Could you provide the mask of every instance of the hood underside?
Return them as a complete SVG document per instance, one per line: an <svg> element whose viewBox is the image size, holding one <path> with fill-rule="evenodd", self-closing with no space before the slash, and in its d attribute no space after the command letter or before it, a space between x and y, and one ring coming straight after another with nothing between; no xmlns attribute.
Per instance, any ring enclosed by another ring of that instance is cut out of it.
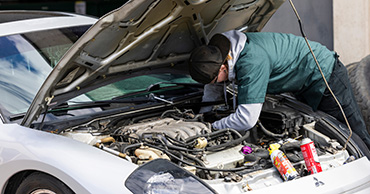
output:
<svg viewBox="0 0 370 194"><path fill-rule="evenodd" d="M76 42L60 61L46 80L36 96L21 124L29 127L48 106L53 106L104 85L138 74L153 72L157 69L164 68L187 73L187 60L192 50L196 47L207 43L214 34L234 29L247 32L260 31L276 10L285 0L132 0L101 18Z"/></svg>

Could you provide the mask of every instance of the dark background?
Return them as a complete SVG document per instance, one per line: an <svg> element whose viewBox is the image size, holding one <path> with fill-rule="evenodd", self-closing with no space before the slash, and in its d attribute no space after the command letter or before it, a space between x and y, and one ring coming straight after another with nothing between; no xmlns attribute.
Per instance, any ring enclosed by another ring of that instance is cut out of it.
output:
<svg viewBox="0 0 370 194"><path fill-rule="evenodd" d="M86 14L89 15L100 17L112 10L113 10L123 5L127 0L87 0L83 1L69 0L48 0L50 1L42 0L0 0L0 10L37 10L54 11L75 12L75 2L86 2Z"/></svg>
<svg viewBox="0 0 370 194"><path fill-rule="evenodd" d="M333 0L292 0L297 10L304 25L305 34L309 40L313 40L319 42L327 47L328 49L333 50L334 44L333 37ZM277 11L269 21L264 28L263 31L276 32L291 33L297 35L301 35L297 18L288 0L277 10Z"/></svg>

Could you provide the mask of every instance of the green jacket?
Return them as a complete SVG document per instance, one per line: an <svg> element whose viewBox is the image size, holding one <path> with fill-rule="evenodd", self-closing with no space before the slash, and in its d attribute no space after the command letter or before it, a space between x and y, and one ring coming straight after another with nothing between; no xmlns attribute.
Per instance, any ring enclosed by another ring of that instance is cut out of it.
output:
<svg viewBox="0 0 370 194"><path fill-rule="evenodd" d="M246 33L247 39L246 43L235 65L236 78L238 83L238 104L264 103L266 93L271 94L290 92L301 97L316 111L326 87L322 77L303 37L295 36L290 34L274 33ZM327 80L329 80L336 59L335 52L329 50L324 46L316 42L311 41L309 42Z"/></svg>

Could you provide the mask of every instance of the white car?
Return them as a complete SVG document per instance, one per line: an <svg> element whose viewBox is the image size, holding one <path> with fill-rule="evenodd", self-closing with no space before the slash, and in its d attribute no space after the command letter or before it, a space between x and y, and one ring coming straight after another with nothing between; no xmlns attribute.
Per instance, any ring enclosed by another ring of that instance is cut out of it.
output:
<svg viewBox="0 0 370 194"><path fill-rule="evenodd" d="M247 32L260 31L284 0L132 0L98 20L85 16L51 12L0 12L0 112L0 193L216 193L356 193L370 193L370 154L359 137L354 135L348 140L348 128L323 112L314 112L306 105L287 94L267 95L258 125L244 134L232 129L212 130L209 121L226 116L232 112L223 101L202 103L203 86L190 78L187 64L190 53L195 47L207 43L214 34L233 29ZM270 143L279 143L301 177L285 182L271 162L267 148ZM308 137L315 143L323 171L316 174L308 174L299 146L302 137ZM200 107L212 106L212 112L199 114ZM232 87L228 87L227 98L238 92ZM251 148L251 153L241 152L246 148Z"/></svg>

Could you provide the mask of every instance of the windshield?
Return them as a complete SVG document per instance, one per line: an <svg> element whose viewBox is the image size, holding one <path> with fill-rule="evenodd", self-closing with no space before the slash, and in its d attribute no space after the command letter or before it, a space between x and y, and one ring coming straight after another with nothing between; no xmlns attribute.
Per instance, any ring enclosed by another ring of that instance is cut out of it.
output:
<svg viewBox="0 0 370 194"><path fill-rule="evenodd" d="M173 83L198 83L192 79L189 75L182 75L166 73L162 74L158 74L144 75L126 79L94 90L87 93L86 94L91 100L95 101L106 100L110 100L117 97L135 93L141 91L147 91L151 85L161 83L160 86L162 87L173 86Z"/></svg>
<svg viewBox="0 0 370 194"><path fill-rule="evenodd" d="M2 110L10 113L11 114L17 114L26 112L42 84L52 69L66 52L73 44L90 26L78 26L80 27L75 27L42 31L0 37L0 90L1 94L0 103Z"/></svg>

